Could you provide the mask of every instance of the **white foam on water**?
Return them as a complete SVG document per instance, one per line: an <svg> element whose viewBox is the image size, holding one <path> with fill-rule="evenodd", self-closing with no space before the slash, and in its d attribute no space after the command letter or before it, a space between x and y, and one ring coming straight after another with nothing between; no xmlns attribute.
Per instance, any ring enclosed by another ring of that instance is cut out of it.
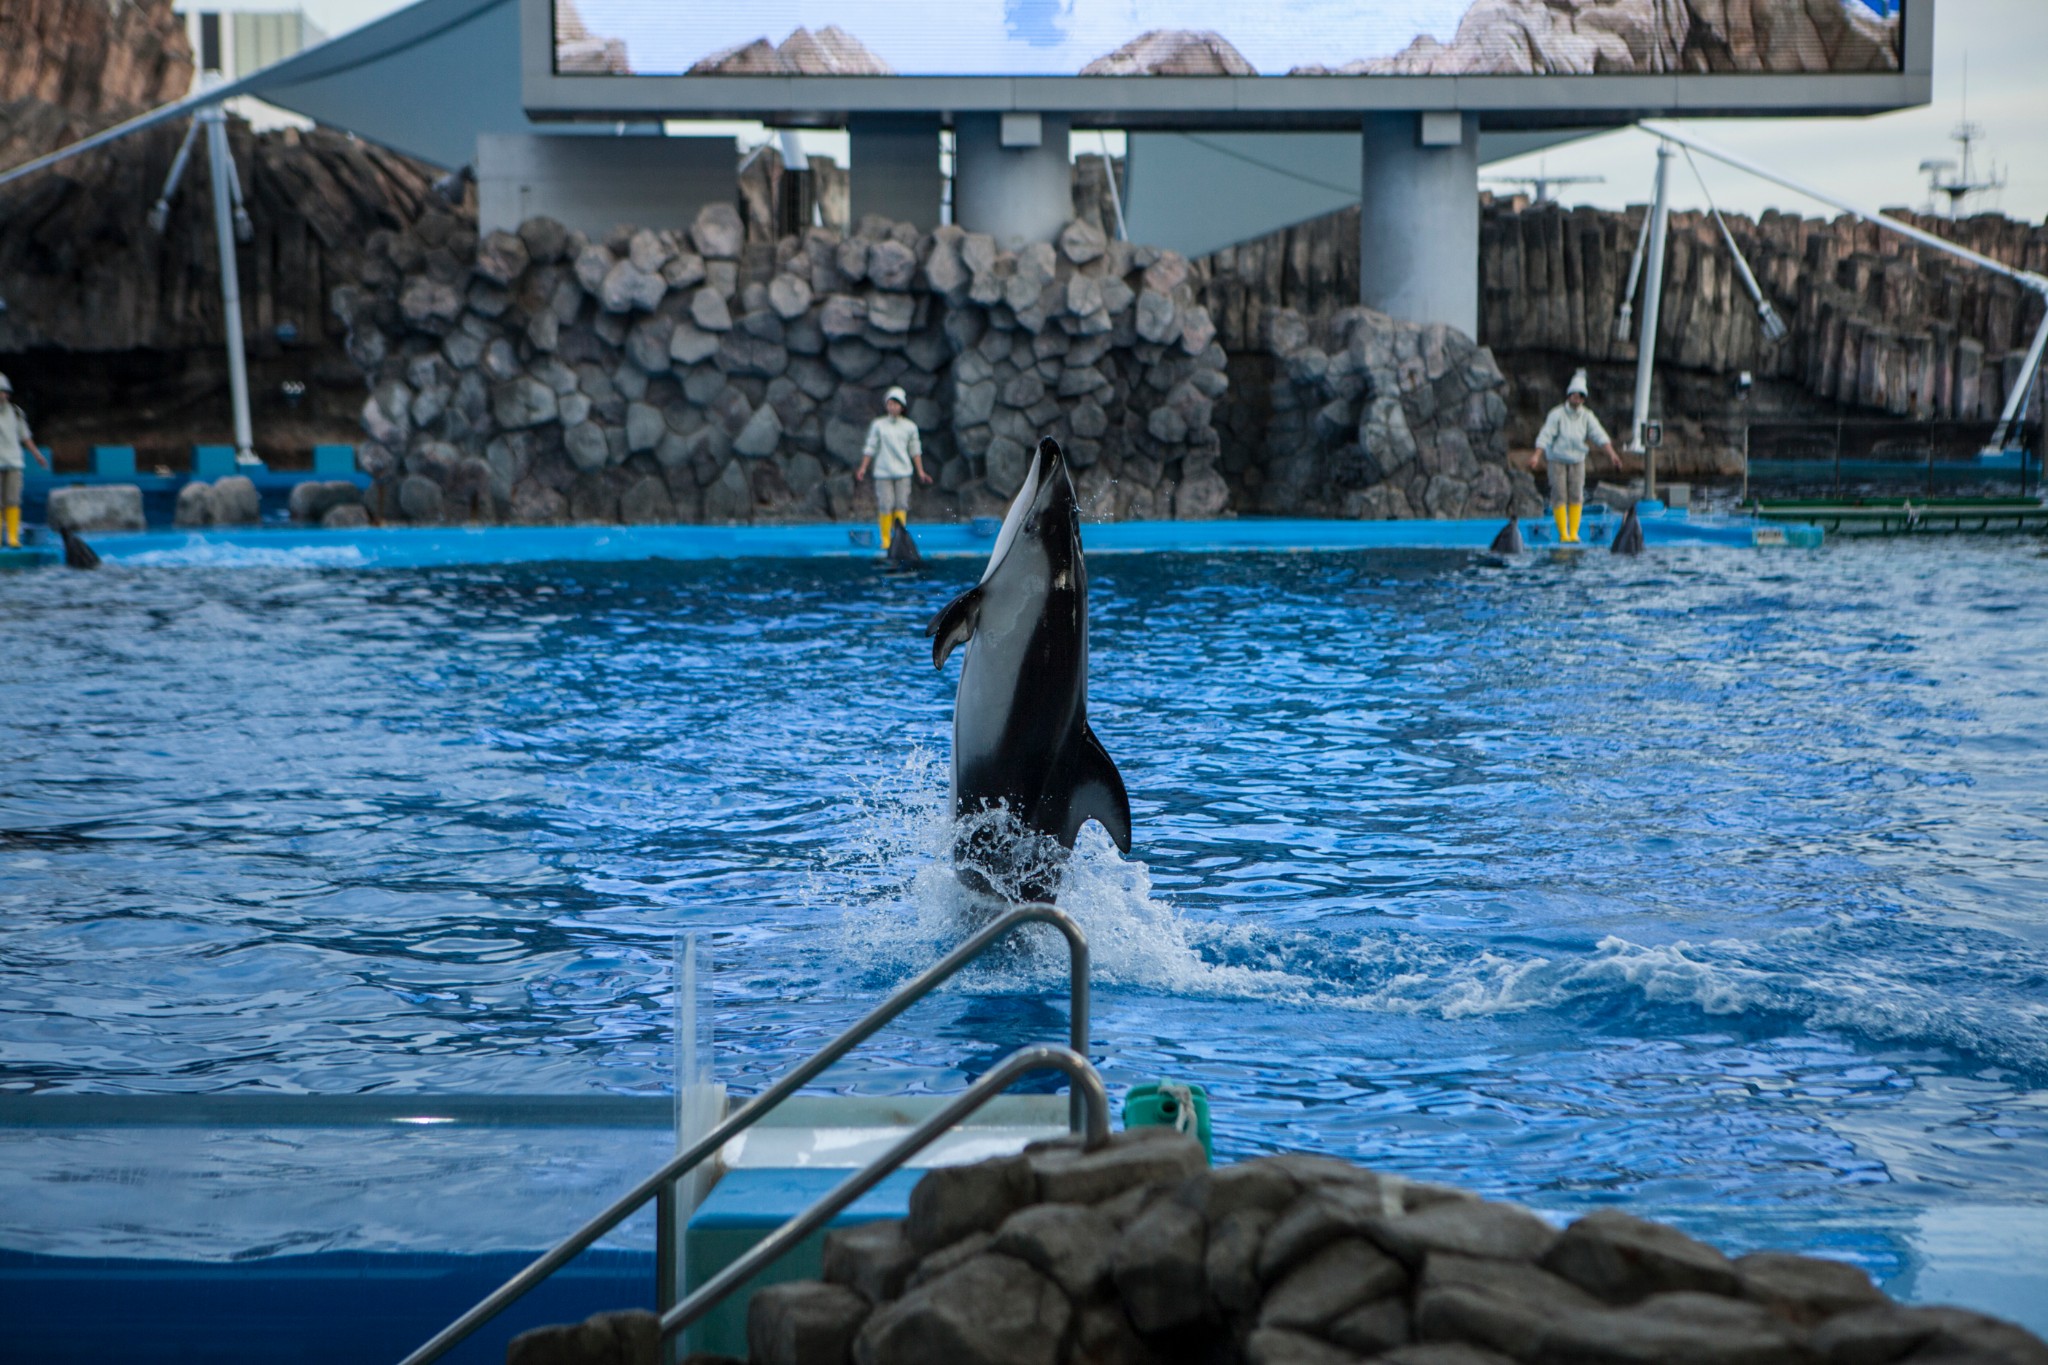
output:
<svg viewBox="0 0 2048 1365"><path fill-rule="evenodd" d="M197 539L187 545L109 558L109 563L150 567L211 567L234 568L259 567L338 568L362 567L370 562L359 546L351 544L264 547Z"/></svg>
<svg viewBox="0 0 2048 1365"><path fill-rule="evenodd" d="M847 827L847 839L822 865L812 888L814 901L844 906L840 937L847 952L859 964L894 972L926 966L1000 909L1000 903L961 884L953 864L958 824L951 818L946 761L928 749L918 748L878 778L857 801ZM1105 832L1092 824L1084 828L1060 878L1056 903L1080 924L1088 938L1095 981L1185 995L1253 999L1306 992L1312 983L1285 973L1218 964L1205 957L1197 942L1209 929L1155 894L1144 862L1121 855ZM1050 928L1021 935L1019 951L991 953L977 980L998 988L1041 988L1065 973L1066 948Z"/></svg>
<svg viewBox="0 0 2048 1365"><path fill-rule="evenodd" d="M1190 916L1155 891L1145 861L1120 855L1105 833L1091 823L1066 863L1056 900L1088 933L1096 982L1182 998L1255 1001L1449 1020L1501 1017L1610 1006L1685 1011L1710 1021L1777 1016L1882 1045L1937 1045L2031 1072L2048 1072L2048 1002L2020 1004L2045 971L2037 953L1972 937L1947 980L1924 971L1950 935L1904 922L1838 925L1782 932L1756 942L1726 939L1645 944L1610 934L1585 951L1565 945L1518 954L1473 938L1389 926L1339 940L1316 928L1224 923ZM855 803L844 841L813 874L812 903L843 907L838 947L855 966L897 978L929 965L992 915L998 904L963 887L954 870L955 822L950 818L946 761L929 749L916 749L877 778ZM994 953L969 975L981 990L1057 990L1066 970L1064 945L1050 929L1026 933L1020 950Z"/></svg>

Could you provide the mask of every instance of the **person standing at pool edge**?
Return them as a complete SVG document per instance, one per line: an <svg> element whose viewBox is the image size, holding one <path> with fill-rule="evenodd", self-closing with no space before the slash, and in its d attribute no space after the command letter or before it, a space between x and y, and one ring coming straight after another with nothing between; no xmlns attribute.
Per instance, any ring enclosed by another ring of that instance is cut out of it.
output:
<svg viewBox="0 0 2048 1365"><path fill-rule="evenodd" d="M918 481L929 486L932 480L923 467L919 429L906 415L907 397L902 387L891 387L885 394L885 415L872 420L865 440L863 456L854 476L859 483L873 464L881 548L886 554L896 527L907 523L910 495L910 481L913 470Z"/></svg>
<svg viewBox="0 0 2048 1365"><path fill-rule="evenodd" d="M19 549L20 504L24 474L23 449L31 451L46 471L51 468L50 461L34 441L26 417L12 402L12 383L4 374L0 374L0 506L4 506L5 549Z"/></svg>
<svg viewBox="0 0 2048 1365"><path fill-rule="evenodd" d="M1584 491L1586 459L1590 448L1599 447L1619 471L1622 466L1605 428L1587 405L1588 383L1585 369L1574 372L1566 390L1565 402L1551 409L1536 439L1536 447L1547 468L1551 504L1561 543L1577 544Z"/></svg>

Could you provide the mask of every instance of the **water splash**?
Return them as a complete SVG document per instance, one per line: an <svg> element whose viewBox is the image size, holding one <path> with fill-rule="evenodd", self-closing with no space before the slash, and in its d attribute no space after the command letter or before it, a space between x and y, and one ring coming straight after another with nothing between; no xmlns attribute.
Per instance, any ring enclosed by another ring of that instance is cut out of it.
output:
<svg viewBox="0 0 2048 1365"><path fill-rule="evenodd" d="M966 887L955 871L956 842L963 833L1032 842L1042 858L1053 841L1019 828L1006 812L991 812L960 823L951 818L946 761L930 749L918 747L874 779L853 805L843 842L825 855L811 885L814 901L842 906L841 944L855 962L870 971L898 974L927 965L1004 904ZM1152 991L1225 998L1266 998L1306 992L1312 983L1283 973L1225 962L1203 945L1217 936L1217 927L1190 918L1156 893L1144 861L1122 856L1103 830L1090 823L1063 862L1056 903L1079 922L1088 936L1095 980ZM1054 930L1026 931L1019 952L994 954L975 980L986 989L1046 989L1066 970L1066 951ZM1015 869L979 865L978 872L999 885L1016 877Z"/></svg>

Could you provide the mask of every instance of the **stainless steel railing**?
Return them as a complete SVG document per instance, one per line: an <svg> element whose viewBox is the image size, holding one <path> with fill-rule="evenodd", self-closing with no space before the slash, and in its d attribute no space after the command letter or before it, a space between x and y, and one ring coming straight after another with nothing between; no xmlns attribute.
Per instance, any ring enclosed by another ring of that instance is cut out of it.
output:
<svg viewBox="0 0 2048 1365"><path fill-rule="evenodd" d="M1042 922L1059 930L1068 942L1070 961L1070 1046L1072 1054L1084 1059L1088 1048L1089 950L1085 934L1071 917L1048 903L1013 908L973 935L819 1051L812 1055L522 1270L404 1359L401 1365L430 1365L653 1199L661 1200L660 1245L666 1249L678 1233L679 1201L670 1196L676 1182L845 1055L1019 927ZM1077 1079L1069 1106L1070 1129L1082 1132L1087 1103ZM1101 1106L1106 1132L1106 1099Z"/></svg>
<svg viewBox="0 0 2048 1365"><path fill-rule="evenodd" d="M1013 1052L957 1098L865 1168L854 1173L813 1206L781 1226L661 1317L661 1332L665 1337L698 1321L729 1294L806 1237L823 1226L955 1124L967 1117L1025 1073L1052 1068L1065 1073L1085 1107L1084 1147L1093 1151L1109 1140L1109 1107L1104 1085L1092 1066L1076 1050L1040 1045Z"/></svg>

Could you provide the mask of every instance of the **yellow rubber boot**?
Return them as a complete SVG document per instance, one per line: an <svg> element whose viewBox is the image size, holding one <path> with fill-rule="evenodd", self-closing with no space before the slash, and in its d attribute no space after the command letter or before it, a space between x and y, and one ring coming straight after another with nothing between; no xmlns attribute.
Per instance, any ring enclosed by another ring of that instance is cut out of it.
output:
<svg viewBox="0 0 2048 1365"><path fill-rule="evenodd" d="M1569 539L1572 543L1578 543L1580 539L1579 533L1582 508L1582 504L1572 504L1568 505Z"/></svg>
<svg viewBox="0 0 2048 1365"><path fill-rule="evenodd" d="M890 543L895 519L893 514L884 514L878 518L880 541L880 548L886 553Z"/></svg>
<svg viewBox="0 0 2048 1365"><path fill-rule="evenodd" d="M19 533L20 527L20 507L10 506L5 509L5 547L11 549L20 547Z"/></svg>
<svg viewBox="0 0 2048 1365"><path fill-rule="evenodd" d="M1564 504L1559 504L1552 508L1560 543L1569 543L1571 539L1570 527L1567 509Z"/></svg>

